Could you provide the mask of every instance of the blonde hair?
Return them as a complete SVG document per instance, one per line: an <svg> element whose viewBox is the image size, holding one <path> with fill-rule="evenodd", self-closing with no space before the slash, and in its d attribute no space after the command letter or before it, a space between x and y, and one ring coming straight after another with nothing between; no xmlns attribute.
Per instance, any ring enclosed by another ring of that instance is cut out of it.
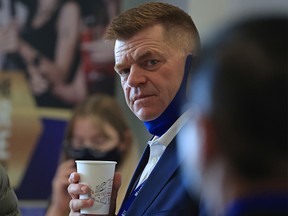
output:
<svg viewBox="0 0 288 216"><path fill-rule="evenodd" d="M101 127L101 122L108 122L117 132L121 141L125 140L125 134L124 136L125 131L129 128L128 124L119 105L115 99L111 96L96 93L98 94L90 96L88 98L76 106L74 110L70 121L67 127L66 135L66 139L72 138L73 134L73 130L75 122L79 117L89 117L94 121L96 125Z"/></svg>
<svg viewBox="0 0 288 216"><path fill-rule="evenodd" d="M198 31L191 17L185 12L179 8L175 6L166 3L154 2L149 2L128 10L122 13L118 16L113 19L111 23L108 27L105 36L106 39L111 40L126 40L132 37L140 31L146 28L157 24L161 24L165 30L164 37L167 43L173 47L178 49L186 54L192 53L193 54L198 54L200 47L200 39Z"/></svg>

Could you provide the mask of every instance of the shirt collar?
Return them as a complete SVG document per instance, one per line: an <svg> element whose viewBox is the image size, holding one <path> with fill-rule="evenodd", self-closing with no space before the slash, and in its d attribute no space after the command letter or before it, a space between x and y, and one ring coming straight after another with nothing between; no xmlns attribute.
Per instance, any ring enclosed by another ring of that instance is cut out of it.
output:
<svg viewBox="0 0 288 216"><path fill-rule="evenodd" d="M160 143L166 147L168 147L168 146L175 137L178 132L179 132L186 122L188 122L191 118L193 114L192 109L189 109L181 115L173 124L161 137L156 136L155 135L151 141L147 141L150 146L156 143Z"/></svg>

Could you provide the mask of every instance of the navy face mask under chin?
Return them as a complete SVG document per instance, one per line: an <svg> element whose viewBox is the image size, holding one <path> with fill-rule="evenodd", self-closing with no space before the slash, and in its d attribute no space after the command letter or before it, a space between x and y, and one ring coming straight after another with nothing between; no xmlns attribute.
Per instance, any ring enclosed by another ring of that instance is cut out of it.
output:
<svg viewBox="0 0 288 216"><path fill-rule="evenodd" d="M85 148L77 149L70 148L66 150L69 158L76 160L85 160L112 161L116 161L118 166L121 160L121 154L117 147L107 152L100 152L100 151L88 148Z"/></svg>

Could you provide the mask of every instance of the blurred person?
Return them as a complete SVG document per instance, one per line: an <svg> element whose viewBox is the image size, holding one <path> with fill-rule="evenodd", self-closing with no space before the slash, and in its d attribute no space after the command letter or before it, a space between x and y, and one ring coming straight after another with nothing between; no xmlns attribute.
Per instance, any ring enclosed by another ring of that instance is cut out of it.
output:
<svg viewBox="0 0 288 216"><path fill-rule="evenodd" d="M60 83L54 87L53 92L65 101L76 104L80 102L88 95L96 93L103 93L113 95L115 94L115 83L114 60L113 49L114 43L105 41L103 37L106 29L112 18L118 14L119 2L118 0L109 1L105 0L86 0L84 1L79 1L82 10L81 21L81 37L80 41L81 45L80 47L81 53L81 64L77 72L75 79L70 83Z"/></svg>
<svg viewBox="0 0 288 216"><path fill-rule="evenodd" d="M287 138L287 47L288 16L272 15L269 16L251 16L225 27L220 33L216 34L203 50L202 57L196 71L192 69L190 102L187 106L192 107L194 111L194 118L187 123L179 136L178 145L180 157L184 159L183 171L184 181L193 196L198 193L202 194L204 205L203 215L220 216L257 216L272 216L288 215Z"/></svg>
<svg viewBox="0 0 288 216"><path fill-rule="evenodd" d="M18 203L18 200L14 191L10 184L9 178L4 168L0 163L0 215L11 216L21 216L21 214Z"/></svg>
<svg viewBox="0 0 288 216"><path fill-rule="evenodd" d="M178 122L182 119L189 119L190 112L180 112L179 102L185 97L187 76L190 66L193 56L197 55L200 47L200 41L198 32L190 16L182 10L170 4L155 2L149 2L128 10L113 19L107 30L105 38L114 41L115 69L120 78L127 105L131 110L145 125L153 137L148 143L133 176L118 214L127 216L144 215L198 215L198 202L191 199L182 184L179 172L181 162L177 158L175 138L181 126ZM93 199L79 200L79 194L84 194L90 191L88 187L78 183L80 178L79 174L74 172L70 176L68 190L72 198L70 202L70 216L80 215L79 209L93 206ZM115 173L111 201L110 215L115 215L115 200L117 196L117 191L121 184L121 177Z"/></svg>
<svg viewBox="0 0 288 216"><path fill-rule="evenodd" d="M13 48L13 44L17 44L16 40L17 34L23 26L25 21L27 17L27 9L24 4L19 1L15 0L1 0L0 3L0 68L6 71L15 69L16 65L14 64L19 60L19 56L15 54Z"/></svg>
<svg viewBox="0 0 288 216"><path fill-rule="evenodd" d="M122 173L122 187L119 191L118 195L117 202L121 203L124 197L130 179L132 175L138 159L138 149L133 140L132 132L116 100L112 96L101 94L90 96L81 103L77 105L73 113L67 128L66 138L63 147L63 153L61 162L56 172L53 182L52 192L50 204L47 210L46 215L56 216L69 215L69 205L70 197L67 191L69 182L67 181L69 174L76 171L75 160L94 160L117 161L116 172Z"/></svg>
<svg viewBox="0 0 288 216"><path fill-rule="evenodd" d="M87 87L88 94L97 93L104 93L114 95L115 85L114 61L113 54L113 44L105 42L103 37L106 29L112 18L118 14L119 3L117 0L113 1L102 0L95 2L94 0L90 0L90 2L85 1L84 8L82 7L85 14L83 20L81 35L81 45L82 67L82 71L84 74ZM115 8L113 11L110 9L112 4ZM85 5L86 7L86 13L85 10ZM89 8L86 6L90 6Z"/></svg>
<svg viewBox="0 0 288 216"><path fill-rule="evenodd" d="M15 24L11 25L9 30L0 37L0 47L2 52L7 52L18 56L16 64L19 69L24 71L28 78L31 90L36 99L37 105L47 107L71 107L71 104L63 101L53 93L53 87L60 83L70 83L74 79L76 71L79 65L80 57L79 49L80 31L80 8L76 1L72 0L32 0L27 2L23 1L27 5L28 11L28 16L24 26L19 30Z"/></svg>

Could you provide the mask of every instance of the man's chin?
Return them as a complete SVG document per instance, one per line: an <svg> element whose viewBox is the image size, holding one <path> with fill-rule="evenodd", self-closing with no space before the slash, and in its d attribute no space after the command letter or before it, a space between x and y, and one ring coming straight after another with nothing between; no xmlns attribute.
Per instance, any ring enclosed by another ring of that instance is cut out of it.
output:
<svg viewBox="0 0 288 216"><path fill-rule="evenodd" d="M163 108L158 108L162 106L160 105L156 106L156 104L152 105L146 106L144 106L139 107L135 106L132 108L131 109L135 116L140 120L144 122L151 121L155 120L157 118L164 112Z"/></svg>
<svg viewBox="0 0 288 216"><path fill-rule="evenodd" d="M142 112L141 114L137 114L135 115L139 118L138 119L144 122L153 121L154 120L159 116L161 115L146 115L148 114L144 115L143 114Z"/></svg>

